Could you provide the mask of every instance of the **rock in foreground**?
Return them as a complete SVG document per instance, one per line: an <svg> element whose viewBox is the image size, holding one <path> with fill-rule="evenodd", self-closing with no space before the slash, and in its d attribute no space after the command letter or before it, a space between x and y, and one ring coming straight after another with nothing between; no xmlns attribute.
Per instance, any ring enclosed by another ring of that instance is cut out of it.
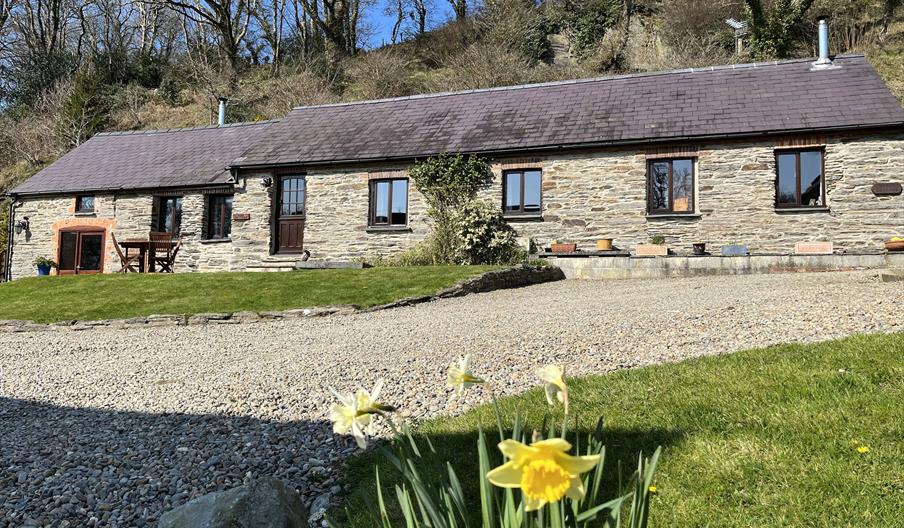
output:
<svg viewBox="0 0 904 528"><path fill-rule="evenodd" d="M281 481L272 477L264 477L228 491L211 493L197 498L161 516L158 528L307 528L307 513L299 495Z"/></svg>

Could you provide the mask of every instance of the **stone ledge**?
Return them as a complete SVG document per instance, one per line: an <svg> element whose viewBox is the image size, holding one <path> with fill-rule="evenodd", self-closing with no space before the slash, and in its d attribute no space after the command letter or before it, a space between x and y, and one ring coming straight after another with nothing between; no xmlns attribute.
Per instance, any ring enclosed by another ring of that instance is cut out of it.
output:
<svg viewBox="0 0 904 528"><path fill-rule="evenodd" d="M21 320L0 320L0 333L27 332L54 329L62 331L84 331L96 328L130 329L163 326L190 326L220 324L238 324L299 318L366 313L419 304L438 300L503 289L513 288L566 279L561 269L551 266L540 266L520 265L514 267L490 271L466 280L432 295L406 298L387 304L361 310L351 305L337 305L276 311L221 313L203 313L188 315L168 315L160 314L122 319L85 321L66 321L44 324Z"/></svg>

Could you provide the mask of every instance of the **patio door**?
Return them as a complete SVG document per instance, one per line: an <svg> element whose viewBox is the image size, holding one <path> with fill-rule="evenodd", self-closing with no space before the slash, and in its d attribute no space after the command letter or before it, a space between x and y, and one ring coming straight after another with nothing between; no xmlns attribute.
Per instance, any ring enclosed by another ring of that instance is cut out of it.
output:
<svg viewBox="0 0 904 528"><path fill-rule="evenodd" d="M102 272L103 264L104 231L87 231L65 230L60 232L59 240L58 271L60 275L85 274L96 274Z"/></svg>
<svg viewBox="0 0 904 528"><path fill-rule="evenodd" d="M276 221L277 249L278 253L297 253L303 251L303 238L305 219L305 203L306 183L304 175L282 176L279 181L279 206L276 212Z"/></svg>

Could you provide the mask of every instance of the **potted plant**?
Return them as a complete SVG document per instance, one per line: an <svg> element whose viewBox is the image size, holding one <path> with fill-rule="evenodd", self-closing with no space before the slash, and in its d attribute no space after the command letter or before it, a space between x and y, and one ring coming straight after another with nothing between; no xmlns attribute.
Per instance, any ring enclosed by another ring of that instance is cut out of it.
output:
<svg viewBox="0 0 904 528"><path fill-rule="evenodd" d="M651 237L650 244L639 244L635 246L635 256L667 256L669 251L667 246L665 244L665 237L661 235L656 235Z"/></svg>
<svg viewBox="0 0 904 528"><path fill-rule="evenodd" d="M887 251L893 252L900 251L904 251L904 237L893 237L885 243L885 247Z"/></svg>
<svg viewBox="0 0 904 528"><path fill-rule="evenodd" d="M731 242L728 244L721 246L720 250L721 256L745 256L749 255L749 247L745 244L741 244L737 242Z"/></svg>
<svg viewBox="0 0 904 528"><path fill-rule="evenodd" d="M702 256L706 254L706 243L694 243L693 245L692 243L693 250L693 254L697 256Z"/></svg>
<svg viewBox="0 0 904 528"><path fill-rule="evenodd" d="M577 249L577 245L574 243L564 243L557 240L552 242L551 247L551 251L554 253L574 253Z"/></svg>
<svg viewBox="0 0 904 528"><path fill-rule="evenodd" d="M797 242L795 245L795 254L806 255L829 255L833 254L834 248L832 242L820 240L815 242Z"/></svg>
<svg viewBox="0 0 904 528"><path fill-rule="evenodd" d="M612 250L612 246L613 240L612 238L601 238L596 241L596 249L599 251L608 251Z"/></svg>
<svg viewBox="0 0 904 528"><path fill-rule="evenodd" d="M37 269L37 276L49 276L51 268L56 268L57 264L53 261L45 257L37 257L33 262L33 263Z"/></svg>

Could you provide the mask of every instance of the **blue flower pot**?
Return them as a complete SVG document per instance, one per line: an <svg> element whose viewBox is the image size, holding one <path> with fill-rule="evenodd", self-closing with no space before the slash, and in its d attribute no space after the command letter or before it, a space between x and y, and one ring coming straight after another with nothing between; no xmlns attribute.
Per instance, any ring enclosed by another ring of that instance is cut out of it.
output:
<svg viewBox="0 0 904 528"><path fill-rule="evenodd" d="M748 246L741 244L730 244L721 246L721 256L747 256L749 253Z"/></svg>
<svg viewBox="0 0 904 528"><path fill-rule="evenodd" d="M49 265L42 265L44 266L39 265L38 267L37 265L37 275L40 276L47 276L50 274L51 266Z"/></svg>

